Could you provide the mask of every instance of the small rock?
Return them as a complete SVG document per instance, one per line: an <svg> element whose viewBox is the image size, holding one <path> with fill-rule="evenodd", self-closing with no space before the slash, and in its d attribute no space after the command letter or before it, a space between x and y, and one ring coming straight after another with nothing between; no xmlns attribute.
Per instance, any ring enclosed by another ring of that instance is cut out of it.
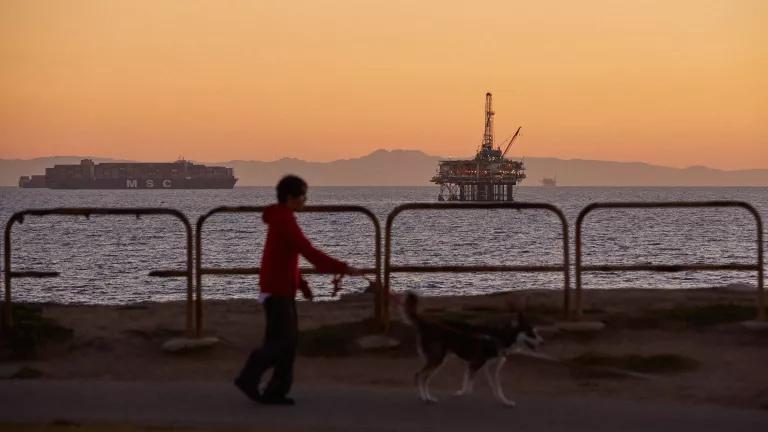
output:
<svg viewBox="0 0 768 432"><path fill-rule="evenodd" d="M741 323L742 326L749 330L758 331L763 331L768 330L768 321L760 321L755 320L751 321L746 321Z"/></svg>
<svg viewBox="0 0 768 432"><path fill-rule="evenodd" d="M44 375L42 371L27 366L19 365L2 365L0 368L0 379L25 379L38 378Z"/></svg>
<svg viewBox="0 0 768 432"><path fill-rule="evenodd" d="M536 328L537 332L541 335L550 336L554 335L560 332L560 328L556 325L538 325L540 326L536 326Z"/></svg>
<svg viewBox="0 0 768 432"><path fill-rule="evenodd" d="M20 365L0 365L0 379L10 379L15 377L24 367Z"/></svg>
<svg viewBox="0 0 768 432"><path fill-rule="evenodd" d="M365 350L381 349L392 348L396 347L400 345L399 341L393 338L389 337L385 335L367 335L357 339L356 343L357 343L359 347Z"/></svg>
<svg viewBox="0 0 768 432"><path fill-rule="evenodd" d="M576 321L570 322L559 322L555 325L561 330L571 332L591 332L600 331L605 328L605 324L601 322L597 321Z"/></svg>
<svg viewBox="0 0 768 432"><path fill-rule="evenodd" d="M201 338L177 338L171 339L165 342L162 347L162 351L173 353L180 353L203 350L211 347L218 343L219 339L215 337L203 337Z"/></svg>

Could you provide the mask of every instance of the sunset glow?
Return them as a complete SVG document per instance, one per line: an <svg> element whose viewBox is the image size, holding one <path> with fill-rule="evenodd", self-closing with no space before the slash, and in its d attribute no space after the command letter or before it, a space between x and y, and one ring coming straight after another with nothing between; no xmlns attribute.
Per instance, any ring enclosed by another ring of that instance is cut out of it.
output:
<svg viewBox="0 0 768 432"><path fill-rule="evenodd" d="M484 92L493 92L497 141L524 127L512 155L648 162L673 166L705 165L723 169L768 168L768 3L761 1L650 1L522 2L364 1L212 1L77 0L59 1L3 0L0 9L0 158L29 158L56 155L86 155L141 160L172 160L181 155L199 161L270 160L286 157L323 161L363 156L377 149L417 149L433 155L462 156L473 154L482 137Z"/></svg>

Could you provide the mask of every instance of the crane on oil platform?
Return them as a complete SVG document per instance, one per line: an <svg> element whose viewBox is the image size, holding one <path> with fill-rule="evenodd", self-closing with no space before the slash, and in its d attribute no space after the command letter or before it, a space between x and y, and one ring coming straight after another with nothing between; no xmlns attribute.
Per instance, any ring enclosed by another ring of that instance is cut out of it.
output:
<svg viewBox="0 0 768 432"><path fill-rule="evenodd" d="M525 168L523 162L506 159L506 155L520 134L521 127L518 127L515 133L506 145L504 151L494 146L494 142L492 93L485 93L485 125L482 143L478 149L475 158L470 160L447 160L439 162L438 170L431 180L440 186L438 200L457 201L513 201L514 189L516 185L526 177L524 172Z"/></svg>
<svg viewBox="0 0 768 432"><path fill-rule="evenodd" d="M504 151L502 152L500 147L494 149L494 134L493 117L495 113L492 108L492 93L486 93L485 114L485 128L482 143L476 155L476 160L493 161L503 161L510 148L519 135L521 127L519 127L506 146Z"/></svg>

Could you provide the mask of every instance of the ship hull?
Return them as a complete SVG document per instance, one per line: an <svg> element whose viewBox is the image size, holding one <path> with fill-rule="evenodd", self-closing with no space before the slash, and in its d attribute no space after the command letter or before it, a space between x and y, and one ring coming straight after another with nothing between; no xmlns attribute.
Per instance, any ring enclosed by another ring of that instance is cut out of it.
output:
<svg viewBox="0 0 768 432"><path fill-rule="evenodd" d="M181 160L171 163L105 163L95 164L91 159L84 159L78 164L62 164L46 169L45 175L22 176L19 181L19 186L24 188L37 187L46 187L52 189L138 189L144 190L163 189L232 189L237 181L233 168L218 166L208 166Z"/></svg>
<svg viewBox="0 0 768 432"><path fill-rule="evenodd" d="M47 187L51 189L164 189L232 189L237 182L237 178L223 178L217 179L205 178L193 179L173 178L118 178L116 179L95 179L91 180L83 179L66 179L48 183Z"/></svg>

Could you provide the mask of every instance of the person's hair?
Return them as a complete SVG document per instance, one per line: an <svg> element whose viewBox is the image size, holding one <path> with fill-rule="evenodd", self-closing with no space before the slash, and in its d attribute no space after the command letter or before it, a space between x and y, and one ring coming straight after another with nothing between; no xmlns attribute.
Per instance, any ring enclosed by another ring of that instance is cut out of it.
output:
<svg viewBox="0 0 768 432"><path fill-rule="evenodd" d="M307 183L300 177L293 175L285 175L278 183L276 188L278 201L279 203L283 204L287 202L289 196L294 197L298 197L305 193L307 188Z"/></svg>

